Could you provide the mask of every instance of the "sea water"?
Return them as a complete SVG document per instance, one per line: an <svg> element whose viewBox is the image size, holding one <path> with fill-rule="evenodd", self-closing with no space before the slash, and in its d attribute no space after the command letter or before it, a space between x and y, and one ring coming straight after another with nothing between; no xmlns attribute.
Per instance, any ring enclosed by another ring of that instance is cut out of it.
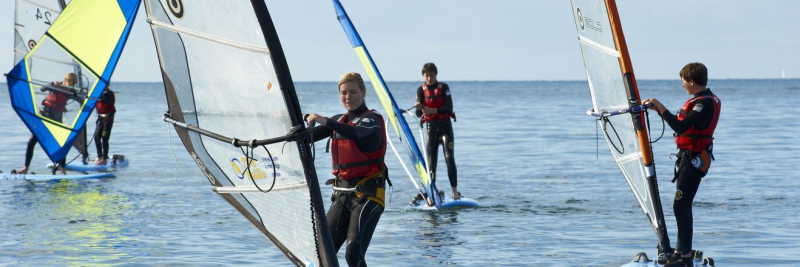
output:
<svg viewBox="0 0 800 267"><path fill-rule="evenodd" d="M594 119L584 113L592 107L586 81L449 82L458 119L454 124L458 187L463 195L482 202L479 208L424 212L409 209L408 203L416 191L391 151L386 155L394 186L386 195L390 198L367 253L367 262L375 266L620 266L640 251L655 257L657 239L615 163ZM130 167L116 172L117 179L55 182L0 181L0 265L58 266L149 265L190 266L290 266L289 261L252 225L214 192L186 151L173 129L160 119L167 107L161 83L114 83L118 109L111 137L111 154L122 154L131 159ZM800 259L800 173L800 104L800 80L782 79L778 80L711 80L708 85L722 99L722 112L715 138L715 162L702 182L694 204L694 248L715 259L718 266L794 266ZM22 167L29 132L10 107L7 90L0 91L0 169L5 172ZM671 206L674 193L672 153L676 151L669 128L654 146L659 185L670 237L674 245L677 230ZM330 116L345 111L338 100L336 82L303 82L295 84L303 112ZM658 97L673 113L689 98L678 80L639 82L642 98ZM388 85L402 109L413 106L418 82L392 82ZM316 147L316 164L320 181L330 178L330 157L321 141ZM33 172L46 173L47 158L38 146L32 164ZM651 138L661 136L662 122L654 112L650 112ZM450 194L445 163L440 161L438 187ZM372 88L367 88L368 107L383 111ZM331 188L322 185L323 199L328 201Z"/></svg>

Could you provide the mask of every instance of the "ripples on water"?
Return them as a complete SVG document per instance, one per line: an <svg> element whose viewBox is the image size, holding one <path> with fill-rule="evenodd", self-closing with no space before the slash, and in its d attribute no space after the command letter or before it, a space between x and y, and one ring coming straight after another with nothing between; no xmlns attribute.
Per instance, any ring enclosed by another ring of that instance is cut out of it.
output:
<svg viewBox="0 0 800 267"><path fill-rule="evenodd" d="M454 126L460 192L483 203L480 208L427 212L412 211L406 204L415 190L395 160L388 160L395 187L367 255L369 263L380 266L519 266L540 265L619 266L639 251L655 254L656 238L612 159L603 139L598 142L594 120L583 113L591 106L585 81L556 82L450 82L459 120ZM288 260L251 225L212 191L171 128L160 120L166 106L161 84L117 84L119 113L112 133L112 151L132 158L131 168L117 173L118 178L104 181L42 182L0 181L0 258L5 265L104 265L129 264L190 266L245 265L289 266ZM724 103L715 143L716 161L700 189L694 207L696 248L715 258L719 266L794 265L800 258L800 205L797 200L800 139L799 107L792 100L800 99L800 80L722 80L709 83ZM0 133L3 137L0 166L4 172L21 166L29 133L7 104L0 106ZM331 115L343 110L337 100L335 83L299 83L297 87L303 111ZM674 244L676 231L671 205L672 162L667 155L675 149L668 130L663 140L653 145L669 232ZM687 98L678 81L643 81L640 85L642 97L657 97L674 112ZM417 83L401 82L388 84L402 107L412 106ZM322 146L316 148L320 181L328 178L329 157ZM47 157L37 148L33 166L43 172ZM371 88L367 93L369 107L382 110ZM653 135L660 133L660 119L653 117ZM449 192L446 179L440 179L439 187ZM446 176L443 161L439 170L441 178ZM0 91L0 99L8 99L7 91ZM326 202L331 189L323 187Z"/></svg>

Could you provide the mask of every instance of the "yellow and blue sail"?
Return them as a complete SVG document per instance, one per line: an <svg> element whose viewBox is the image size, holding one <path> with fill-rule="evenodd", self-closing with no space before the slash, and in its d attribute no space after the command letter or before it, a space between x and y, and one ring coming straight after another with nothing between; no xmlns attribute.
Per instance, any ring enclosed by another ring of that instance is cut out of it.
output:
<svg viewBox="0 0 800 267"><path fill-rule="evenodd" d="M378 69L353 24L349 18L341 3L337 0L333 0L338 19L343 28L355 51L365 69L390 121L394 128L397 135L406 149L408 158L413 165L416 172L427 194L432 197L433 202L437 208L441 208L441 200L434 184L431 180L425 164L425 160L409 126L387 86Z"/></svg>
<svg viewBox="0 0 800 267"><path fill-rule="evenodd" d="M139 7L140 0L73 0L69 4L50 26L44 36L36 42L30 42L33 49L6 75L12 107L36 138L51 160L57 161L65 158L72 144L90 116L97 101L110 79L125 45ZM76 87L64 116L61 122L46 118L40 111L40 105L45 96L41 89L50 87L49 82L60 80L69 72L79 74L78 80L89 85L81 90ZM80 67L78 72L72 64Z"/></svg>

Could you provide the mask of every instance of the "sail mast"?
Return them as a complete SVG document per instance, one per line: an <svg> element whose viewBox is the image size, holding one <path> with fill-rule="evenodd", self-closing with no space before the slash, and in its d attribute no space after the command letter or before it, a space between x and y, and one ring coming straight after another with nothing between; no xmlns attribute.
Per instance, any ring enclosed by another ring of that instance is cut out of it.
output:
<svg viewBox="0 0 800 267"><path fill-rule="evenodd" d="M631 113L637 135L643 163L646 169L646 175L649 191L653 204L655 221L654 230L659 239L661 248L668 248L670 247L658 186L655 166L652 149L646 126L643 120L645 110ZM625 83L628 90L629 100L631 106L642 104L630 57L623 33L618 11L616 5L615 0L606 0L607 8L616 43L620 53L620 63L622 72L625 78Z"/></svg>

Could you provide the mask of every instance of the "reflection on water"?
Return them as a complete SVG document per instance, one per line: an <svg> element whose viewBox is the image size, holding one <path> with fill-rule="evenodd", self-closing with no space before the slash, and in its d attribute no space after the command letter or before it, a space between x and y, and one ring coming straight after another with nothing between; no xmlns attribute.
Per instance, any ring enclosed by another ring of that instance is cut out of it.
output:
<svg viewBox="0 0 800 267"><path fill-rule="evenodd" d="M125 196L108 192L102 181L65 181L31 182L23 181L13 186L12 200L7 203L12 211L4 215L6 221L15 222L11 226L20 230L15 238L21 239L18 245L3 252L19 256L32 257L46 256L51 263L61 265L86 265L86 255L91 255L93 266L113 265L121 259L130 256L120 249L127 238L121 234L121 228L126 226L121 217L129 209L128 200Z"/></svg>
<svg viewBox="0 0 800 267"><path fill-rule="evenodd" d="M424 211L420 218L422 227L415 230L415 239L422 250L421 253L422 257L430 259L441 264L447 264L452 262L453 254L453 247L463 244L465 241L459 238L459 228L454 226L458 225L457 210L443 211L445 212Z"/></svg>

